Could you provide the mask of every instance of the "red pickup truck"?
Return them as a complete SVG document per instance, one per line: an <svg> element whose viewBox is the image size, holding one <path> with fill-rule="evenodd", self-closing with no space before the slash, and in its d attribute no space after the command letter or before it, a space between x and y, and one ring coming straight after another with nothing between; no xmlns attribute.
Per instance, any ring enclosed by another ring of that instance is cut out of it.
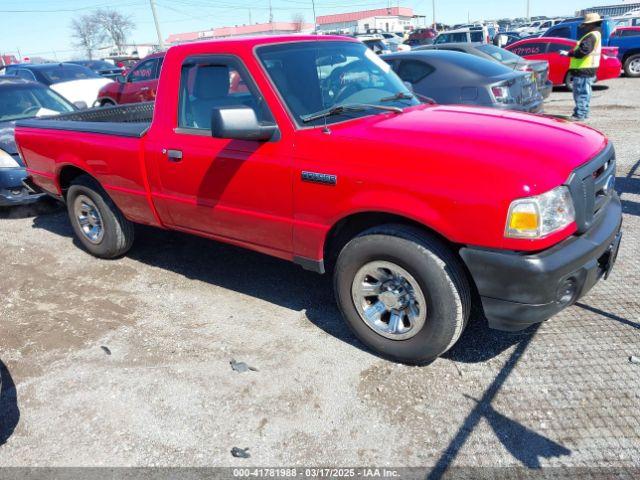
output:
<svg viewBox="0 0 640 480"><path fill-rule="evenodd" d="M167 52L161 74L156 103L104 108L17 123L16 139L31 176L29 184L65 201L74 230L83 247L100 258L123 256L133 243L134 222L182 231L237 245L295 262L308 269L333 272L336 300L348 324L364 343L383 356L407 363L425 363L442 354L456 342L466 325L473 301L481 305L492 328L518 330L547 319L577 300L612 269L621 237L621 203L614 190L615 164L614 148L603 135L588 127L552 118L471 107L421 104L389 67L358 40L335 36L288 36L203 42L173 47Z"/></svg>

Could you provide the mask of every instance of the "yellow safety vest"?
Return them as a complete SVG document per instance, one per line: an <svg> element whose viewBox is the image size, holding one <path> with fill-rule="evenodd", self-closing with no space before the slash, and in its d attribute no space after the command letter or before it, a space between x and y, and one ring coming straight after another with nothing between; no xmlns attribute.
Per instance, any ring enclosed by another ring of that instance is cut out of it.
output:
<svg viewBox="0 0 640 480"><path fill-rule="evenodd" d="M602 34L598 31L592 31L583 36L578 43L573 52L577 52L581 43L590 35L595 35L596 41L593 51L588 55L582 58L578 58L572 57L571 60L570 69L574 70L583 69L595 69L599 68L602 49Z"/></svg>

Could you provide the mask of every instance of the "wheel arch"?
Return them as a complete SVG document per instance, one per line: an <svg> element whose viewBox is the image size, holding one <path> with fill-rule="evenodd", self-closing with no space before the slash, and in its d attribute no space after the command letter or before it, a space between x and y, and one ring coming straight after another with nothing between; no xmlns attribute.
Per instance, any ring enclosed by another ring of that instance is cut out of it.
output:
<svg viewBox="0 0 640 480"><path fill-rule="evenodd" d="M352 213L340 219L334 223L325 236L323 247L323 270L330 271L333 267L340 251L349 241L361 233L373 227L389 224L399 224L413 226L429 234L436 236L446 244L450 246L454 254L458 255L459 245L449 239L438 231L422 222L408 216L400 214L381 211L361 211L363 212Z"/></svg>
<svg viewBox="0 0 640 480"><path fill-rule="evenodd" d="M636 48L633 48L629 49L625 52L623 56L622 61L623 66L629 58L630 57L635 55L640 54L640 47Z"/></svg>
<svg viewBox="0 0 640 480"><path fill-rule="evenodd" d="M65 165L59 170L57 179L59 187L63 198L66 199L66 195L69 188L74 179L78 178L80 176L85 175L90 177L99 183L95 177L85 170L75 165Z"/></svg>
<svg viewBox="0 0 640 480"><path fill-rule="evenodd" d="M106 95L101 97L96 100L99 104L100 106L104 106L106 102L107 103L113 104L114 106L118 106L118 102L112 97L108 95Z"/></svg>

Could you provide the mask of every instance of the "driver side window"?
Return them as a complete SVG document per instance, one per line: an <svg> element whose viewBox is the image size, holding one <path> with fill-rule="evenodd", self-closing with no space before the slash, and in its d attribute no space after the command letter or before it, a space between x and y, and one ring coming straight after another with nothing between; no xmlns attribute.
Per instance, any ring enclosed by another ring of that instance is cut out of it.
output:
<svg viewBox="0 0 640 480"><path fill-rule="evenodd" d="M135 83L136 82L148 81L156 78L156 73L157 59L154 58L143 62L139 66L132 70L129 76L129 82Z"/></svg>
<svg viewBox="0 0 640 480"><path fill-rule="evenodd" d="M182 65L180 90L178 127L183 128L209 130L211 126L212 109L222 107L248 107L254 110L259 121L264 122L273 122L273 118L246 71L238 63L235 59L224 57L206 57L189 59Z"/></svg>

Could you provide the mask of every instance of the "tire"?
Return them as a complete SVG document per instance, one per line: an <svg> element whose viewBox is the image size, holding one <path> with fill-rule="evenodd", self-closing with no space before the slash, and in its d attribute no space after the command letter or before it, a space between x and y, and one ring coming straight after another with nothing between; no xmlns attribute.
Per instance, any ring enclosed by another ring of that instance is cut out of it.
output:
<svg viewBox="0 0 640 480"><path fill-rule="evenodd" d="M337 303L347 323L357 337L367 346L385 358L408 364L425 364L431 362L451 348L461 336L469 317L471 305L471 289L461 261L441 239L415 228L403 225L385 225L367 230L348 242L339 254L334 272L334 287ZM364 313L372 305L387 304L389 297L383 299L383 295L363 299L357 294L358 286L367 283L369 287L375 282L363 272L372 270L388 277L394 265L410 285L417 285L418 289L410 289L415 300L424 299L424 310L421 301L417 301L419 314L424 311L426 318L421 326L419 319L412 327L407 315L401 322L399 331L411 327L408 331L401 335L389 332L392 328L391 310L380 315L377 326L367 322ZM385 315L388 319L388 324L385 328Z"/></svg>
<svg viewBox="0 0 640 480"><path fill-rule="evenodd" d="M640 54L634 54L627 58L624 63L624 69L626 77L636 78L640 77Z"/></svg>
<svg viewBox="0 0 640 480"><path fill-rule="evenodd" d="M569 71L566 75L565 80L564 86L567 91L572 92L573 92L573 77Z"/></svg>
<svg viewBox="0 0 640 480"><path fill-rule="evenodd" d="M112 259L122 256L131 248L134 238L134 224L127 220L102 187L91 176L82 175L73 180L66 196L67 209L74 232L82 245L88 252L97 257L107 259ZM80 223L84 219L85 227ZM102 228L94 228L97 224Z"/></svg>

